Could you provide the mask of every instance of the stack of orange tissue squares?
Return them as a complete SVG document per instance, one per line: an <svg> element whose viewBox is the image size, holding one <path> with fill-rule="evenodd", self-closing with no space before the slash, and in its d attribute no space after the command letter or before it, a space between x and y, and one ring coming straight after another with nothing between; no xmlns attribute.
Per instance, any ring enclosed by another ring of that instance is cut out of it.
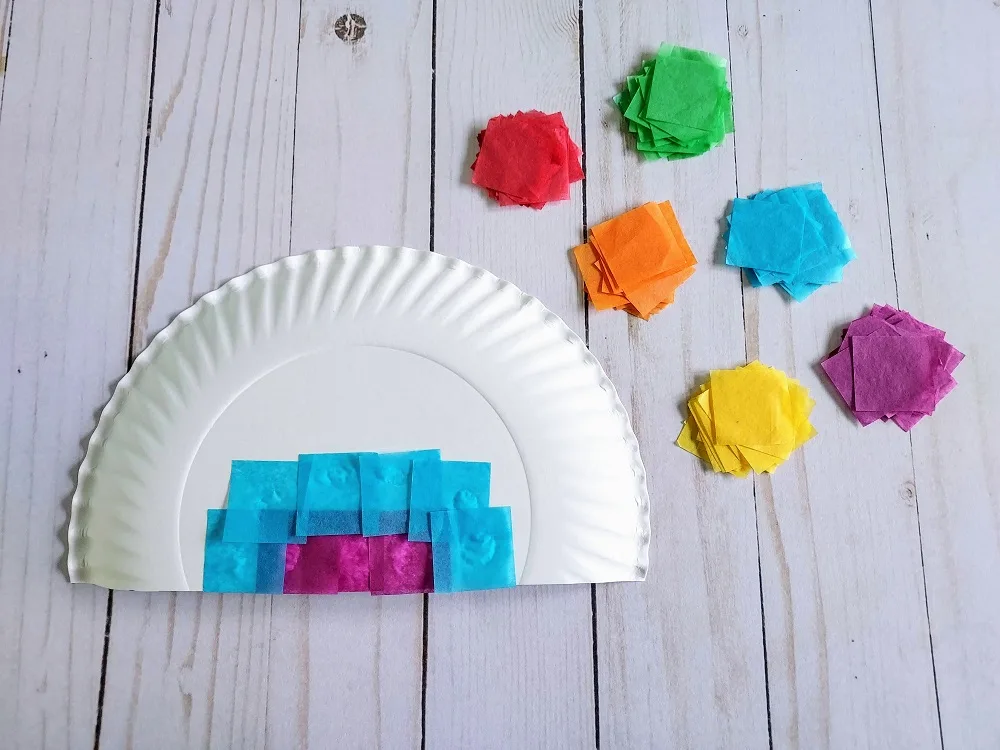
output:
<svg viewBox="0 0 1000 750"><path fill-rule="evenodd" d="M595 226L590 231L589 243L575 248L573 252L590 299L597 310L621 309L646 320L673 302L676 289L693 274L697 262L682 232L670 203L666 201L661 203L648 203Z"/></svg>

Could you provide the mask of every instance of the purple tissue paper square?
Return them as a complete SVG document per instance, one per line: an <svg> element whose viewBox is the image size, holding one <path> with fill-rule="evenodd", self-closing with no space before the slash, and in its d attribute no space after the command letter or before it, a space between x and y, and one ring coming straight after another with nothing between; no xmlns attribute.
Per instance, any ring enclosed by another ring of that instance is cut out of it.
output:
<svg viewBox="0 0 1000 750"><path fill-rule="evenodd" d="M913 411L928 413L933 410L937 393L936 371L944 366L944 360L947 356L941 341L930 336L853 336L850 340L854 371L854 406L859 411L876 411L886 413Z"/></svg>
<svg viewBox="0 0 1000 750"><path fill-rule="evenodd" d="M879 335L884 336L896 336L900 335L895 328L882 319L871 316L867 316L858 319L850 323L844 335L844 338L838 350L843 351L849 348L849 343L852 337L857 336Z"/></svg>
<svg viewBox="0 0 1000 750"><path fill-rule="evenodd" d="M964 358L963 354L945 341L945 332L918 320L908 313L887 305L874 305L868 315L854 321L845 329L843 339L837 350L820 363L831 383L862 425L892 419L902 430L909 430L924 417L932 413L937 405L957 384L951 374Z"/></svg>

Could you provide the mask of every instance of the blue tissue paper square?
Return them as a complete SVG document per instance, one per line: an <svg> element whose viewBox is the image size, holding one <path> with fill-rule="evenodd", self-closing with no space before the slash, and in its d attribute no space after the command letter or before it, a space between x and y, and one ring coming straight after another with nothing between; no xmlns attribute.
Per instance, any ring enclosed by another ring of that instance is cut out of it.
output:
<svg viewBox="0 0 1000 750"><path fill-rule="evenodd" d="M256 543L234 543L222 541L225 510L208 510L208 516L203 573L203 590L207 592L234 593L255 593L257 583L257 563L258 551Z"/></svg>
<svg viewBox="0 0 1000 750"><path fill-rule="evenodd" d="M816 222L819 227L824 244L831 254L831 263L838 263L841 267L857 257L845 229L836 212L821 186L817 184L809 185L803 193L808 204L810 215Z"/></svg>
<svg viewBox="0 0 1000 750"><path fill-rule="evenodd" d="M297 461L256 461L234 460L232 464L227 503L228 509L279 509L296 510L296 498L298 465Z"/></svg>
<svg viewBox="0 0 1000 750"><path fill-rule="evenodd" d="M511 516L509 507L488 507L482 508L457 509L431 512L432 549L435 592L456 592L513 587L516 583Z"/></svg>
<svg viewBox="0 0 1000 750"><path fill-rule="evenodd" d="M727 264L743 266L751 286L778 285L795 300L802 301L823 285L840 282L843 278L843 268L856 257L843 226L819 183L761 192L749 199L735 199L730 217L727 239ZM798 222L792 225L780 220L782 212L803 212L804 218L800 233Z"/></svg>
<svg viewBox="0 0 1000 750"><path fill-rule="evenodd" d="M436 449L386 454L361 454L359 460L361 471L362 511L362 533L366 536L381 536L407 533L410 499L410 484L413 461L418 460L440 459L440 451Z"/></svg>
<svg viewBox="0 0 1000 750"><path fill-rule="evenodd" d="M224 511L224 517L222 539L228 542L269 543L304 543L306 538L295 535L295 511L283 509L228 509Z"/></svg>
<svg viewBox="0 0 1000 750"><path fill-rule="evenodd" d="M737 199L734 202L731 218L730 238L727 247L726 263L730 265L782 272L792 273L798 268L805 222L805 211L799 206L763 200Z"/></svg>
<svg viewBox="0 0 1000 750"><path fill-rule="evenodd" d="M203 571L203 588L204 592L227 593L282 593L285 567L286 544L272 543L231 542L223 540L228 511L218 509L209 509L207 515L206 541Z"/></svg>
<svg viewBox="0 0 1000 750"><path fill-rule="evenodd" d="M360 454L352 453L337 454L301 454L299 458L296 532L303 536L360 534L361 530L361 487Z"/></svg>
<svg viewBox="0 0 1000 750"><path fill-rule="evenodd" d="M411 498L408 537L409 541L431 541L430 512L439 510L489 507L491 465L486 462L434 461L416 461L413 465L411 484Z"/></svg>
<svg viewBox="0 0 1000 750"><path fill-rule="evenodd" d="M255 592L269 594L282 594L284 587L284 579L286 559L286 544L277 544L266 543L257 545L258 550Z"/></svg>

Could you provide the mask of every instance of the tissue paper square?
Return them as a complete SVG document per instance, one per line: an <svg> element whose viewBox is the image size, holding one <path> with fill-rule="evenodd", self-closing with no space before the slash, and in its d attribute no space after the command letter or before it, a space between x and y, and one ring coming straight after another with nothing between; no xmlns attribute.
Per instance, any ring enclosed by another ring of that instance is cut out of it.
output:
<svg viewBox="0 0 1000 750"><path fill-rule="evenodd" d="M481 462L437 461L416 461L413 466L408 539L415 541L431 542L431 534L429 512L437 510L483 507L489 506L490 488L490 464Z"/></svg>
<svg viewBox="0 0 1000 750"><path fill-rule="evenodd" d="M338 454L300 454L298 466L296 530L299 535L305 536L361 533L361 492L360 459L358 453L342 453Z"/></svg>
<svg viewBox="0 0 1000 750"><path fill-rule="evenodd" d="M222 539L228 542L261 543L277 543L300 542L305 540L295 534L295 511L283 509L262 509L233 508L222 511L224 517Z"/></svg>
<svg viewBox="0 0 1000 750"><path fill-rule="evenodd" d="M272 543L263 543L258 545L256 581L255 589L256 593L277 594L283 593L284 578L286 561L286 544Z"/></svg>
<svg viewBox="0 0 1000 750"><path fill-rule="evenodd" d="M297 461L259 461L236 460L232 462L227 505L228 509L280 509L295 510L298 466Z"/></svg>
<svg viewBox="0 0 1000 750"><path fill-rule="evenodd" d="M305 544L288 544L285 559L284 593L309 594L333 594L345 592L369 591L369 560L368 539L359 535L309 537Z"/></svg>
<svg viewBox="0 0 1000 750"><path fill-rule="evenodd" d="M440 460L440 450L425 450L398 453L376 454L361 454L360 459L362 503L362 531L365 536L375 536L407 533L409 524L408 517L410 501L410 485L413 461L418 460Z"/></svg>
<svg viewBox="0 0 1000 750"><path fill-rule="evenodd" d="M726 241L726 264L743 268L750 284L755 287L777 285L796 301L802 301L822 286L841 281L844 268L855 256L845 230L820 184L814 184L763 191L747 199L737 198L727 219L729 225Z"/></svg>
<svg viewBox="0 0 1000 750"><path fill-rule="evenodd" d="M457 592L511 587L515 585L515 571L511 515L509 507L488 507L484 508L458 509L431 512L434 588L435 592Z"/></svg>
<svg viewBox="0 0 1000 750"><path fill-rule="evenodd" d="M479 151L472 165L473 183L486 189L489 196L503 206L521 205L539 209L549 202L569 199L569 185L584 178L580 163L581 149L572 141L562 113L547 114L533 110L512 115L500 115L490 119L485 130L478 134Z"/></svg>
<svg viewBox="0 0 1000 750"><path fill-rule="evenodd" d="M231 593L255 593L257 584L257 569L258 545L250 543L235 543L223 541L224 510L208 510L203 574L203 591L208 592Z"/></svg>
<svg viewBox="0 0 1000 750"><path fill-rule="evenodd" d="M643 62L638 74L628 77L625 89L613 98L635 139L637 150L647 159L682 159L701 154L722 143L727 133L733 132L732 99L726 76L726 60L720 57L698 50L662 44L655 58Z"/></svg>
<svg viewBox="0 0 1000 750"><path fill-rule="evenodd" d="M715 471L742 477L752 472L772 472L796 450L817 433L808 419L815 404L805 387L782 372L755 361L748 365L730 370L712 370L708 382L698 387L688 402L689 417L684 423L676 441L678 446L701 459Z"/></svg>
<svg viewBox="0 0 1000 750"><path fill-rule="evenodd" d="M388 595L432 592L434 587L433 565L431 543L409 541L405 535L389 535L369 538L370 580L372 595L383 594Z"/></svg>
<svg viewBox="0 0 1000 750"><path fill-rule="evenodd" d="M573 253L589 297L597 309L623 309L646 320L673 302L676 291L694 272L697 262L682 231L669 200L661 203L648 203L592 227L589 243L575 248Z"/></svg>

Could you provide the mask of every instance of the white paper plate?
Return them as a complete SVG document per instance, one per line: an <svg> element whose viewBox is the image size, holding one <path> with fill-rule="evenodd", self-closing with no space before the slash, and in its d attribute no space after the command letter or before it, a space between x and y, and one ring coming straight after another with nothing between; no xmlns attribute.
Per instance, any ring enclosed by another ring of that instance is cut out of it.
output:
<svg viewBox="0 0 1000 750"><path fill-rule="evenodd" d="M612 384L579 337L535 299L489 273L449 257L405 248L349 247L294 256L257 268L207 295L175 319L135 361L102 414L80 470L69 530L69 573L72 581L139 590L200 590L207 509L224 506L231 459L293 459L301 452L377 451L440 447L444 458L492 462L492 505L512 506L518 584L593 582L644 579L648 558L648 495L636 438Z"/></svg>

